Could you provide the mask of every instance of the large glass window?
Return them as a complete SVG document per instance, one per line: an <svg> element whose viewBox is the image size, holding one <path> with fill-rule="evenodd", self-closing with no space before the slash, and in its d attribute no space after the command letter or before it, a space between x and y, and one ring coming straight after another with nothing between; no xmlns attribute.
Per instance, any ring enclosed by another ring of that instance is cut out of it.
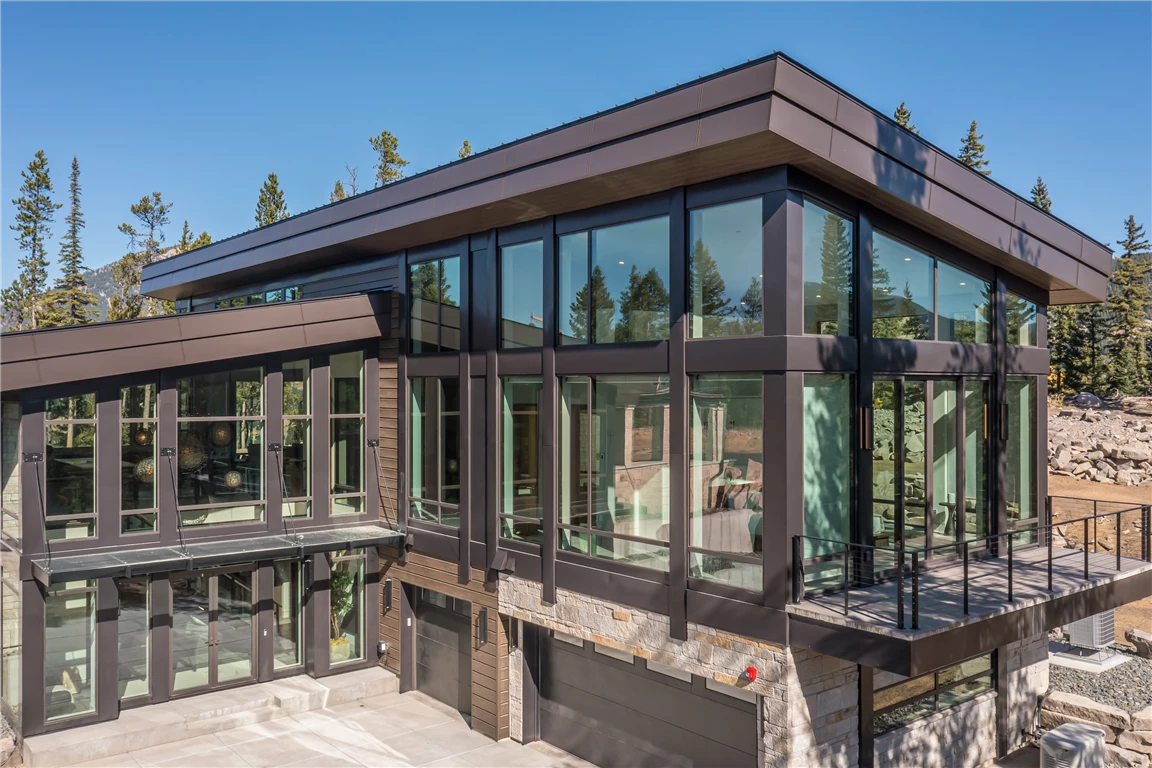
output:
<svg viewBox="0 0 1152 768"><path fill-rule="evenodd" d="M250 522L263 519L264 502L264 439L263 369L254 367L187 377L178 381L178 438L176 462L179 476L177 500L181 525L186 526Z"/></svg>
<svg viewBox="0 0 1152 768"><path fill-rule="evenodd" d="M329 364L331 388L330 441L331 515L362 514L365 510L365 420L363 386L363 355L360 351L331 355Z"/></svg>
<svg viewBox="0 0 1152 768"><path fill-rule="evenodd" d="M121 533L150 532L156 529L156 436L157 432L156 409L156 385L145 384L121 389Z"/></svg>
<svg viewBox="0 0 1152 768"><path fill-rule="evenodd" d="M1008 376L1007 381L1007 465L1006 486L1007 518L1010 527L1033 520L1038 517L1037 495L1036 442L1037 418L1037 379L1031 376Z"/></svg>
<svg viewBox="0 0 1152 768"><path fill-rule="evenodd" d="M810 200L805 200L803 212L804 333L846 336L852 333L851 323L854 295L854 254L853 221Z"/></svg>
<svg viewBox="0 0 1152 768"><path fill-rule="evenodd" d="M762 569L764 526L763 489L763 381L761 374L728 374L691 377L690 446L690 530L691 576L713 579L758 592L762 590Z"/></svg>
<svg viewBox="0 0 1152 768"><path fill-rule="evenodd" d="M331 556L330 601L331 636L330 641L330 663L334 665L346 662L365 659L365 555L363 550L345 550Z"/></svg>
<svg viewBox="0 0 1152 768"><path fill-rule="evenodd" d="M119 579L117 585L119 601L117 625L118 631L118 693L121 701L150 694L149 672L151 619L150 610L149 580L145 578Z"/></svg>
<svg viewBox="0 0 1152 768"><path fill-rule="evenodd" d="M311 516L312 486L311 439L312 435L311 366L308 360L285 362L282 367L283 414L283 446L281 471L283 496L282 513L283 517L307 517Z"/></svg>
<svg viewBox="0 0 1152 768"><path fill-rule="evenodd" d="M501 344L502 348L537 347L543 346L543 241L534 241L500 248L501 312Z"/></svg>
<svg viewBox="0 0 1152 768"><path fill-rule="evenodd" d="M49 399L46 404L45 499L47 536L50 541L91 537L96 535L95 480L96 458L96 398L93 393L75 396Z"/></svg>
<svg viewBox="0 0 1152 768"><path fill-rule="evenodd" d="M0 484L2 484L2 496L0 496L0 533L17 543L21 538L21 496L20 473L20 426L23 413L21 405L15 402L1 402L0 407L0 416L2 416L2 429L0 429Z"/></svg>
<svg viewBox="0 0 1152 768"><path fill-rule="evenodd" d="M1011 345L1026 346L1038 346L1037 325L1038 304L1007 291L1006 298L1006 315L1007 343Z"/></svg>
<svg viewBox="0 0 1152 768"><path fill-rule="evenodd" d="M992 659L991 655L984 655L914 678L907 678L887 672L876 670L873 677L873 733L878 734L903 726L910 722L968 701L994 688Z"/></svg>
<svg viewBox="0 0 1152 768"><path fill-rule="evenodd" d="M670 300L668 289L670 219L665 216L560 237L560 271L558 311L562 344L581 343L614 343L668 339Z"/></svg>
<svg viewBox="0 0 1152 768"><path fill-rule="evenodd" d="M988 535L988 415L987 396L988 382L980 380L967 380L965 384L964 435L964 457L965 467L964 488L964 530L968 538L981 538Z"/></svg>
<svg viewBox="0 0 1152 768"><path fill-rule="evenodd" d="M992 284L939 260L937 266L937 338L942 341L984 343L991 343L990 306Z"/></svg>
<svg viewBox="0 0 1152 768"><path fill-rule="evenodd" d="M543 384L540 377L508 377L502 379L501 479L502 483L501 537L540 543L543 513L540 492L540 476L543 441L541 418Z"/></svg>
<svg viewBox="0 0 1152 768"><path fill-rule="evenodd" d="M14 726L19 730L21 714L22 608L22 598L18 564L19 557L15 552L0 549L0 696L11 711L15 719Z"/></svg>
<svg viewBox="0 0 1152 768"><path fill-rule="evenodd" d="M96 603L96 580L63 583L46 594L45 606L45 715L48 722L93 713L96 709Z"/></svg>
<svg viewBox="0 0 1152 768"><path fill-rule="evenodd" d="M593 378L575 377L562 379L561 427L559 441L560 485L560 545L563 550L664 570L668 569L669 487L669 392L666 376L606 376Z"/></svg>
<svg viewBox="0 0 1152 768"><path fill-rule="evenodd" d="M873 241L873 337L878 338L924 340L933 338L934 301L933 296L933 258L922 252L876 231Z"/></svg>
<svg viewBox="0 0 1152 768"><path fill-rule="evenodd" d="M840 374L806 374L804 378L804 398L803 407L804 429L803 475L804 481L804 535L834 541L848 541L852 482L851 418L852 414L852 376ZM836 553L835 546L805 539L805 557ZM817 580L829 575L823 570L835 568L839 580L841 562L805 568L806 579Z"/></svg>
<svg viewBox="0 0 1152 768"><path fill-rule="evenodd" d="M762 199L749 200L690 211L689 296L689 331L692 338L761 334L763 328L762 253Z"/></svg>
<svg viewBox="0 0 1152 768"><path fill-rule="evenodd" d="M410 519L456 527L459 523L460 475L460 402L459 379L449 378L411 378L411 391L409 459L410 475Z"/></svg>
<svg viewBox="0 0 1152 768"><path fill-rule="evenodd" d="M410 325L409 329L410 351L415 354L443 351L458 351L460 347L460 260L458 256L410 265Z"/></svg>
<svg viewBox="0 0 1152 768"><path fill-rule="evenodd" d="M274 668L281 669L296 666L303 663L303 619L302 615L303 595L303 583L301 573L301 563L297 561L275 561L273 565L274 582L273 587L273 646Z"/></svg>

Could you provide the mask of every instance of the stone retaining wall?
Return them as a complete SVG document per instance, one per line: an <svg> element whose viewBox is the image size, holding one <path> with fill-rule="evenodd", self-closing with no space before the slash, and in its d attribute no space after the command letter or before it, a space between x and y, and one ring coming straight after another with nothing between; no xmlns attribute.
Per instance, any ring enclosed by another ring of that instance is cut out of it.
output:
<svg viewBox="0 0 1152 768"><path fill-rule="evenodd" d="M1085 723L1098 727L1105 733L1107 764L1126 768L1147 768L1152 760L1152 706L1132 715L1121 709L1097 702L1084 696L1057 691L1053 693L1044 701L1040 716L1040 724L1043 729L1048 730L1069 722Z"/></svg>

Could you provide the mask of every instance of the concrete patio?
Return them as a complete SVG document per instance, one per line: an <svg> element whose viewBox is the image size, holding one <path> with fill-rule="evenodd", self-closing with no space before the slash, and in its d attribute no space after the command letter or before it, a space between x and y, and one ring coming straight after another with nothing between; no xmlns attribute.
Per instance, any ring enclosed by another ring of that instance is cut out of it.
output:
<svg viewBox="0 0 1152 768"><path fill-rule="evenodd" d="M388 693L170 743L115 755L76 765L92 768L132 768L150 766L170 768L247 768L373 766L400 768L408 766L438 766L464 768L592 768L590 764L543 744L523 745L510 741L496 742L470 729L458 712L416 691L404 694Z"/></svg>

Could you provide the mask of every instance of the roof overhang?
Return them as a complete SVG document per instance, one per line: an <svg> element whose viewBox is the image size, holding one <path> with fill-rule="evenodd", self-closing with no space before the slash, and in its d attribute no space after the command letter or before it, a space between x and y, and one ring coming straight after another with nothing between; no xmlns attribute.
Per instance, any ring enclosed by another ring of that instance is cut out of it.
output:
<svg viewBox="0 0 1152 768"><path fill-rule="evenodd" d="M1013 194L783 56L775 55L740 67L280 222L145 267L142 291L166 299L183 298L314 266L389 252L773 166L791 164L1049 291L1051 304L1103 300L1112 257L1107 248Z"/></svg>
<svg viewBox="0 0 1152 768"><path fill-rule="evenodd" d="M7 392L108 376L119 375L386 336L390 335L392 295L391 290L342 297L267 304L233 309L179 314L137 320L74 326L0 335L0 391Z"/></svg>

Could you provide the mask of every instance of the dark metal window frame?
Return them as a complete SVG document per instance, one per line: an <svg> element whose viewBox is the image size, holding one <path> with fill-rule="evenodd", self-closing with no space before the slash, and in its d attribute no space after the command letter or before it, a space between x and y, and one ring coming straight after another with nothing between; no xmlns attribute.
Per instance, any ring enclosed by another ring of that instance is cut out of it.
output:
<svg viewBox="0 0 1152 768"><path fill-rule="evenodd" d="M413 339L411 335L411 322L417 298L412 290L412 274L415 267L433 263L436 265L437 289L444 273L444 262L454 258L458 260L461 285L456 286L461 298L457 305L461 315L461 348L465 348L464 327L468 324L467 307L464 295L467 288L467 279L464 275L464 271L469 268L469 260L465 256L466 247L462 249L459 241L452 241L448 243L409 251L403 266L405 272L401 277L406 288L407 297L405 321L407 341L405 345L408 354L417 357L432 355L457 355L461 350L445 349L443 342L443 303L437 295L436 350L416 352L413 348Z"/></svg>
<svg viewBox="0 0 1152 768"><path fill-rule="evenodd" d="M88 383L75 388L76 393L57 397L46 397L44 415L44 470L42 479L44 507L41 516L45 537L54 546L61 541L84 541L91 542L99 539L101 535L99 486L100 478L98 455L102 433L98 423L100 391ZM93 426L93 443L92 447L94 463L91 474L92 482L92 512L76 513L61 515L48 515L47 500L49 434L52 426ZM91 418L52 418L48 416L47 403L52 400L82 397L91 394L93 399L93 414ZM76 521L90 520L92 525L92 533L87 536L51 540L47 523ZM119 444L120 432L117 427L116 436Z"/></svg>
<svg viewBox="0 0 1152 768"><path fill-rule="evenodd" d="M548 343L546 328L546 321L542 323L541 332L542 344L535 346L507 346L503 331L505 302L503 278L505 266L504 249L539 242L541 243L541 270L544 278L540 287L541 291L540 297L542 307L549 290L547 275L543 268L545 245L544 239L538 225L533 227L513 230L505 238L498 241L496 263L496 315L498 326L498 348L502 351L509 351L519 349L537 350Z"/></svg>
<svg viewBox="0 0 1152 768"><path fill-rule="evenodd" d="M214 304L214 309L228 309L262 304L287 302L301 300L303 296L302 287L299 283L276 288L217 299ZM277 298L269 298L269 295L278 293L281 295ZM251 301L254 296L260 296L260 301Z"/></svg>
<svg viewBox="0 0 1152 768"><path fill-rule="evenodd" d="M539 547L536 543L504 536L505 523L514 524L518 522L543 526L545 511L544 499L541 490L543 483L545 417L543 405L545 383L542 376L523 376L510 374L500 376L498 380L500 409L498 450L495 462L494 482L499 488L497 492L499 501L498 513L499 535L501 543L508 542ZM537 414L537 444L539 448L537 487L537 495L542 517L536 518L504 512L505 493L504 480L504 447L510 436L503 433L506 383L509 378L519 379L519 383L539 382L541 389L541 406Z"/></svg>
<svg viewBox="0 0 1152 768"><path fill-rule="evenodd" d="M990 669L941 685L939 679L941 669L916 677L904 679L873 691L872 700L878 694L913 680L931 675L933 679L933 687L931 692L905 699L881 709L872 709L866 719L874 737L896 730L931 715L962 705L972 699L940 708L940 695L963 685L986 677L990 679L991 686L988 692L997 692L999 687L998 682L996 657L997 651L970 657L944 669L983 657L988 657ZM928 700L933 701L933 710L906 722L883 730L876 730L875 723L876 717L906 706Z"/></svg>
<svg viewBox="0 0 1152 768"><path fill-rule="evenodd" d="M158 376L153 376L152 380L139 383L127 384L121 387L122 391L151 384L156 398L151 417L125 417L121 408L119 431L129 424L148 424L152 430L153 467L153 497L154 505L150 508L128 510L122 509L122 500L123 488L121 484L120 536L135 536L155 534L159 524L159 410L160 389ZM123 526L126 518L150 514L154 516L151 529L133 531L125 531Z"/></svg>
<svg viewBox="0 0 1152 768"><path fill-rule="evenodd" d="M403 494L410 524L430 526L441 531L455 533L459 528L443 523L445 509L462 514L464 504L451 504L441 501L442 493L441 441L444 436L439 428L441 418L444 413L442 409L443 391L442 382L446 379L459 379L459 376L413 376L408 381L408 388L411 393L408 405L409 439L405 446L405 454L411 478L411 439L416 433L416 426L412 421L415 412L411 405L411 399L414 395L413 382L422 381L425 388L424 437L432 437L423 441L423 464L426 468L430 458L434 469L432 476L434 481L433 487L424 486L424 495L417 497L412 494L412 483L406 484ZM436 510L436 521L421 519L411 515L411 506L418 502L426 509ZM460 491L462 500L466 490L462 475ZM461 416L460 411L450 412ZM429 397L430 389L435 397ZM461 399L465 396L461 390Z"/></svg>
<svg viewBox="0 0 1152 768"><path fill-rule="evenodd" d="M330 517L336 520L355 517L351 515L336 515L333 511L334 501L338 499L363 498L367 504L368 490L368 468L367 421L369 413L368 406L370 387L376 381L369 381L366 375L368 364L367 356L363 350L350 350L344 353L333 353L328 356L329 388L330 388L328 401L329 443L326 455L330 467L334 467L333 446L331 438L334 433L334 421L341 419L358 419L360 423L361 445L361 461L360 474L363 487L363 491L345 492L337 493L332 486L332 478L330 477L327 492ZM331 374L331 359L339 354L348 354L352 352L358 352L360 356L360 404L358 412L333 412L332 407L331 388L334 380ZM315 496L315 487L312 494Z"/></svg>
<svg viewBox="0 0 1152 768"><path fill-rule="evenodd" d="M860 277L861 268L860 263L860 229L858 213L858 207L852 199L847 199L831 190L818 187L814 190L806 189L799 192L801 212L799 221L801 242L800 251L801 287L805 284L803 243L804 231L804 219L809 201L852 223L851 254L851 293L849 297L849 334L815 334L804 331L805 335L822 338L859 338L860 330L857 320L857 306L859 305ZM801 312L805 308L801 300Z"/></svg>

